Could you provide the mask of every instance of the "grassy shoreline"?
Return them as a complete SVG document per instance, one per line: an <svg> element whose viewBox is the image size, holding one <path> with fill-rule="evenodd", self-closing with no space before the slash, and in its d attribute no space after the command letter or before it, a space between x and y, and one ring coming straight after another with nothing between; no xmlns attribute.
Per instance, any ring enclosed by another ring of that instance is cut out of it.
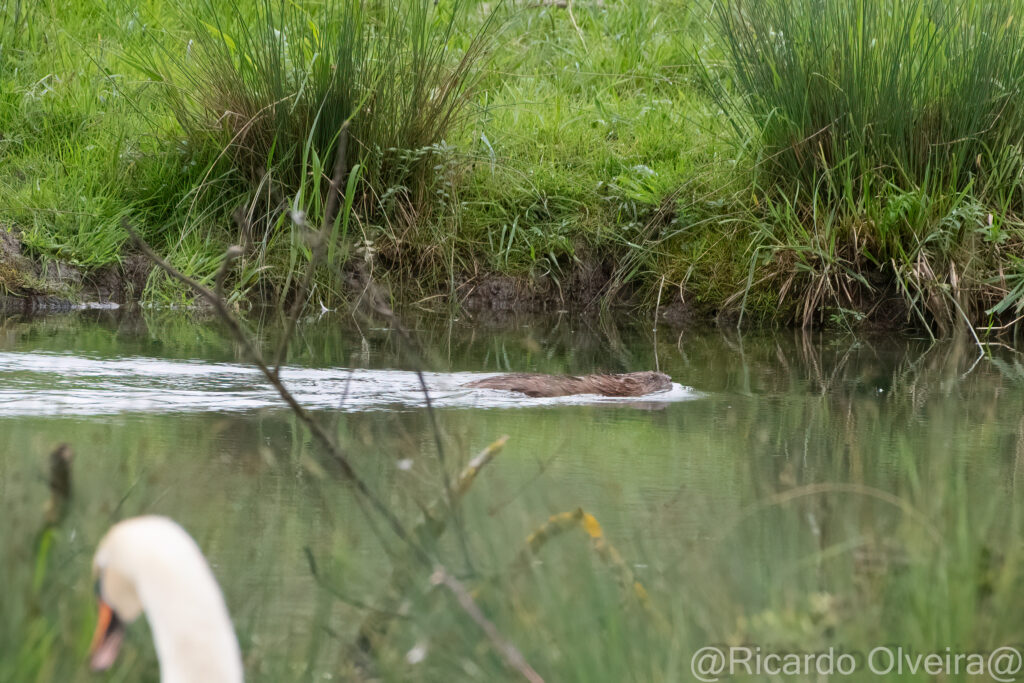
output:
<svg viewBox="0 0 1024 683"><path fill-rule="evenodd" d="M8 1L0 28L0 225L16 236L32 267L0 255L0 291L53 293L38 273L70 265L85 275L123 273L135 258L121 221L127 218L184 273L211 281L229 244L241 243L247 252L227 281L235 302L284 301L311 250L298 214L313 225L321 212L339 123L350 111L360 176L309 301L334 307L352 296L354 283L374 278L404 304L510 308L624 304L683 317L722 317L749 322L852 327L865 323L925 327L939 335L963 325L994 325L1016 319L1024 287L1019 82L1010 79L1024 50L1015 21L975 4L887 2L889 12L916 11L907 35L882 31L885 19L834 1L829 22L808 22L804 5L767 2L761 15L738 2L715 6L664 0L581 2L570 5L451 3L403 16L382 1L352 29L351 1L308 5L301 15L275 15L275 3L252 0L215 10L212 3L75 4L53 0L28 6ZM347 27L372 58L351 48L344 84L335 76L343 54L320 38L332 21ZM131 296L180 303L188 294L156 274ZM991 23L991 43L971 38L968 52L951 52L964 28ZM882 80L911 48L914 70ZM428 131L417 116L433 107L448 107ZM858 10L875 37L850 33ZM959 62L970 63L948 84L937 77ZM400 73L401 87L380 86Z"/></svg>

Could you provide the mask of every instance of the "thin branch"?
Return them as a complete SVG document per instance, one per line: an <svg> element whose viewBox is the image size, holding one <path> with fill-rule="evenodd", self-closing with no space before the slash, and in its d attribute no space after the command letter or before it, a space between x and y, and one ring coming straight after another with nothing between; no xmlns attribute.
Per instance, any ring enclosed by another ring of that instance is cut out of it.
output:
<svg viewBox="0 0 1024 683"><path fill-rule="evenodd" d="M122 218L122 225L146 256L169 275L191 289L213 307L218 316L227 326L230 332L242 346L246 354L295 414L310 430L314 438L331 457L334 463L339 466L343 475L386 521L396 536L408 544L420 562L428 566L432 563L429 554L415 541L392 511L371 491L366 483L358 474L349 460L334 443L332 439L318 422L303 407L281 381L278 375L266 364L260 351L253 343L225 301L209 288L182 273L155 252L131 226L127 218Z"/></svg>
<svg viewBox="0 0 1024 683"><path fill-rule="evenodd" d="M988 333L995 331L1000 331L1008 329L1012 327L1022 320L1024 320L1024 314L1003 325L999 326L989 326L976 328L977 331Z"/></svg>
<svg viewBox="0 0 1024 683"><path fill-rule="evenodd" d="M427 411L432 427L444 491L457 532L464 558L468 569L473 572L473 566L460 514L454 496L448 471L440 428L429 391L422 371L417 367L416 372L425 401Z"/></svg>
<svg viewBox="0 0 1024 683"><path fill-rule="evenodd" d="M392 327L413 351L413 361L417 368L415 372L425 399L426 409L431 423L443 486L467 568L473 572L473 565L461 517L457 508L446 460L444 447L440 429L428 387L423 372L419 369L422 365L422 355L415 340L377 290L372 285L372 281L367 277L366 295L369 306L379 314L386 318Z"/></svg>
<svg viewBox="0 0 1024 683"><path fill-rule="evenodd" d="M407 615L396 612L384 611L348 595L330 583L320 574L318 565L310 547L304 545L303 550L311 575L318 586L323 590L338 600L355 608L382 615L391 619L408 619Z"/></svg>
<svg viewBox="0 0 1024 683"><path fill-rule="evenodd" d="M543 683L543 678L534 670L515 646L503 637L492 622L481 611L463 584L447 572L444 568L439 566L431 577L431 582L435 585L441 585L448 589L455 597L460 605L470 618L480 627L507 665L532 683Z"/></svg>
<svg viewBox="0 0 1024 683"><path fill-rule="evenodd" d="M383 600L384 609L367 616L360 625L356 638L356 647L365 652L370 651L387 633L390 623L387 613L399 611L400 604L413 583L413 578L401 568L401 563L396 563L396 568L392 572ZM504 436L489 445L469 462L456 481L452 491L453 499L444 501L450 517L454 515L455 508L472 485L480 471L492 461L501 451L508 440L508 436ZM433 541L439 539L447 525L448 517L443 515L440 502L422 510L423 518L413 527L412 532L417 538L427 538Z"/></svg>
<svg viewBox="0 0 1024 683"><path fill-rule="evenodd" d="M532 484L538 479L543 476L552 462L556 459L557 455L553 455L545 461L537 461L538 467L537 472L531 477L520 485L520 487L507 498L497 503L492 504L487 511L488 516L493 516L515 500L525 491L530 489Z"/></svg>
<svg viewBox="0 0 1024 683"><path fill-rule="evenodd" d="M484 615L461 583L439 564L432 562L431 557L406 529L394 513L372 492L367 484L358 474L346 455L340 450L326 431L298 401L281 381L279 375L267 365L261 352L243 330L241 324L224 299L214 291L182 273L154 251L131 226L125 216L121 224L145 255L170 276L185 285L210 304L256 366L296 416L310 431L314 438L329 455L360 496L357 500L364 501L383 518L396 536L405 543L412 557L425 566L434 568L433 576L453 593L459 605L481 629L509 666L516 670L532 683L543 683L543 679L530 666L516 648L499 633L496 628ZM488 457L472 461L477 465L470 478L499 450L492 445L492 452ZM449 498L450 511L455 514L454 500Z"/></svg>

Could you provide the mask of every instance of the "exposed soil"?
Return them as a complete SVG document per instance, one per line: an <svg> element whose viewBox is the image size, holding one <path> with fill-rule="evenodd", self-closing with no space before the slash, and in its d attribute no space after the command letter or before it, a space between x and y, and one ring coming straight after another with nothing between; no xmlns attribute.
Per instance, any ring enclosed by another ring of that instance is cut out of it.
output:
<svg viewBox="0 0 1024 683"><path fill-rule="evenodd" d="M5 285L9 287L17 286L28 266L20 251L20 242L14 234L0 227L0 285Z"/></svg>
<svg viewBox="0 0 1024 683"><path fill-rule="evenodd" d="M119 265L86 272L70 264L57 261L38 262L24 255L16 233L0 226L0 311L21 312L70 310L85 306L134 303L140 300L153 265L140 253L128 254ZM556 278L549 275L526 276L486 273L464 280L457 289L458 303L464 311L478 320L502 319L521 314L551 313L561 311L595 315L609 297L618 305L635 305L638 299L637 292L627 286L616 286L614 264L582 256L572 270ZM899 293L880 283L869 296L859 292L845 315L858 310L848 323L867 330L891 330L913 326L917 321L908 321L906 303ZM693 305L677 287L666 287L657 308L657 323L678 328L705 321L726 325L736 322L739 310L716 310ZM366 289L365 277L357 273L350 278L349 286L354 292ZM830 315L815 315L815 326L823 324Z"/></svg>
<svg viewBox="0 0 1024 683"><path fill-rule="evenodd" d="M570 272L557 279L550 276L529 277L525 276L518 277L501 274L486 274L463 282L457 291L460 305L469 313L503 312L521 312L530 313L563 310L588 310L596 307L601 303L602 295L614 273L611 266L591 258L583 257ZM624 304L632 292L626 292L627 296L622 298Z"/></svg>
<svg viewBox="0 0 1024 683"><path fill-rule="evenodd" d="M21 312L70 310L83 305L125 304L139 301L152 266L142 254L129 254L121 264L87 272L69 263L54 260L38 262L23 255L17 234L0 225L0 311Z"/></svg>

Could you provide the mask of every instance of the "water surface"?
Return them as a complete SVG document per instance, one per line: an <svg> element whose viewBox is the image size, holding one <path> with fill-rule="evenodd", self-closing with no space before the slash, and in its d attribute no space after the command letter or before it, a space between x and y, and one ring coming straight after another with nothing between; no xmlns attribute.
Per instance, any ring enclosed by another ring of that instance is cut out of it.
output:
<svg viewBox="0 0 1024 683"><path fill-rule="evenodd" d="M302 323L281 377L329 428L373 489L409 526L445 497L445 486L475 454L503 434L510 438L503 452L481 473L435 553L467 582L503 576L528 535L553 515L582 508L601 523L603 534L672 625L670 633L651 629L655 619L624 597L615 572L578 532L566 531L535 557L530 581L516 580L501 591L511 602L483 600L489 614L551 680L684 679L686 654L712 642L771 640L792 650L835 644L861 649L876 635L918 647L995 646L1023 631L1022 618L988 600L1014 595L1018 518L1016 482L1024 464L1024 368L1013 350L996 346L983 358L971 343L816 335L652 330L648 321L591 321L573 316L494 322L423 317L410 320L417 348L386 327L329 315ZM399 543L370 519L301 426L216 324L179 314L90 311L70 316L0 319L0 498L7 529L0 538L0 568L26 597L6 604L0 617L0 660L22 662L0 675L46 669L62 680L89 680L80 666L93 616L88 558L104 529L117 518L151 512L173 516L193 533L217 570L244 643L249 680L355 679L351 643L368 605L380 603ZM428 590L413 601L374 667L377 675L396 680L494 679L508 674L467 622ZM484 372L630 372L658 367L678 383L671 392L637 401L578 397L540 400L459 386ZM62 441L74 447L75 498L44 563L39 561L47 454ZM137 628L118 671L129 681L156 670L144 628ZM251 332L271 350L280 329L254 319ZM422 366L435 413L428 413L417 373ZM406 655L422 645L426 659Z"/></svg>
<svg viewBox="0 0 1024 683"><path fill-rule="evenodd" d="M247 411L280 406L282 398L274 386L251 364L156 359L147 357L97 358L65 353L0 353L0 408L0 417L39 415L96 415L138 412L150 413ZM495 374L460 372L439 373L355 368L307 368L288 366L281 368L280 377L298 401L306 407L346 412L426 408L428 399L436 408L457 407L482 409L613 403L626 404L652 404L696 398L694 390L675 383L671 390L639 398L620 398L586 395L533 399L514 392L467 388L463 385Z"/></svg>

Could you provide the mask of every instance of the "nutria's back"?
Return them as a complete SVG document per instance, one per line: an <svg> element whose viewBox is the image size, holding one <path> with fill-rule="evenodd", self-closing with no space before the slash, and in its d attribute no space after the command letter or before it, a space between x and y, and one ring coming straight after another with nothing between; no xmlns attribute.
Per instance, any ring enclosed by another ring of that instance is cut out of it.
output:
<svg viewBox="0 0 1024 683"><path fill-rule="evenodd" d="M615 397L634 397L667 390L671 388L671 378L663 373L649 371L621 374L596 374L581 376L553 375L524 373L505 374L467 383L465 387L497 389L519 392L531 397L553 397L577 394L594 394Z"/></svg>

